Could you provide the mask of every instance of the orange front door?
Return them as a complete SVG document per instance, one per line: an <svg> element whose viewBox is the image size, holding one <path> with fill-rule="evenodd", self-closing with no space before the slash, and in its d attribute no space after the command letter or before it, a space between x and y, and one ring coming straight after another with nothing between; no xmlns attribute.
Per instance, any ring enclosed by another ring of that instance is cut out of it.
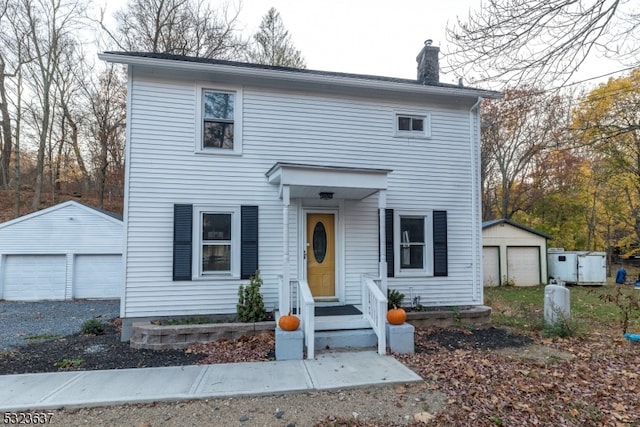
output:
<svg viewBox="0 0 640 427"><path fill-rule="evenodd" d="M335 297L335 215L331 213L309 213L307 216L307 228L306 233L307 243L306 248L307 270L307 279L311 292L314 297Z"/></svg>

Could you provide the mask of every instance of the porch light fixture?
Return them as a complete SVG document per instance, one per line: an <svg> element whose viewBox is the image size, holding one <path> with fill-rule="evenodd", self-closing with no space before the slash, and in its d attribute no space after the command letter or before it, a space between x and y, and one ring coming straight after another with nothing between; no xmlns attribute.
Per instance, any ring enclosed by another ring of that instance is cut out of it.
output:
<svg viewBox="0 0 640 427"><path fill-rule="evenodd" d="M319 195L320 199L323 200L329 200L333 199L334 192L320 192Z"/></svg>

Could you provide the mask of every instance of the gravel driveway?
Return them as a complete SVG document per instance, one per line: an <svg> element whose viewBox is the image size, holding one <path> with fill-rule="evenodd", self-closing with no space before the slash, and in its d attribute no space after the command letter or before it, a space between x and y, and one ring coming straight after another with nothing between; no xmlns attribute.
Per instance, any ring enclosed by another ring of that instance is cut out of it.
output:
<svg viewBox="0 0 640 427"><path fill-rule="evenodd" d="M119 310L120 304L119 300L76 300L74 301L52 301L30 302L0 301L0 352L9 350L13 348L28 344L38 337L47 338L69 335L80 331L82 323L87 320L96 317L104 320L108 320L119 316Z"/></svg>

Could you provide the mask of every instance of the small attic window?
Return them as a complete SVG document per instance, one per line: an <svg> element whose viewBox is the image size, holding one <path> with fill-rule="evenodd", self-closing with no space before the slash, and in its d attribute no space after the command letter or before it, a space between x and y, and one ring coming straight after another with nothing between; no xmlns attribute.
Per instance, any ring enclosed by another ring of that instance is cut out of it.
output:
<svg viewBox="0 0 640 427"><path fill-rule="evenodd" d="M420 138L428 138L431 136L430 121L430 114L410 114L396 113L395 128L395 136L399 137Z"/></svg>

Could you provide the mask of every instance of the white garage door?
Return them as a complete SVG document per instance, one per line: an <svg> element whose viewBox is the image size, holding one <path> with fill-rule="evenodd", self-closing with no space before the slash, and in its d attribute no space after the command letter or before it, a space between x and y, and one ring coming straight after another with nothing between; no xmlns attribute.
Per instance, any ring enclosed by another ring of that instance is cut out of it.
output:
<svg viewBox="0 0 640 427"><path fill-rule="evenodd" d="M122 277L122 266L121 255L77 255L75 258L73 298L119 298L121 289Z"/></svg>
<svg viewBox="0 0 640 427"><path fill-rule="evenodd" d="M483 280L484 286L497 286L500 284L499 279L499 247L483 247Z"/></svg>
<svg viewBox="0 0 640 427"><path fill-rule="evenodd" d="M62 255L7 255L4 262L3 295L4 300L65 300L66 261L66 256Z"/></svg>
<svg viewBox="0 0 640 427"><path fill-rule="evenodd" d="M507 247L507 261L508 275L509 279L513 281L516 286L528 286L540 284L540 264L539 247Z"/></svg>

